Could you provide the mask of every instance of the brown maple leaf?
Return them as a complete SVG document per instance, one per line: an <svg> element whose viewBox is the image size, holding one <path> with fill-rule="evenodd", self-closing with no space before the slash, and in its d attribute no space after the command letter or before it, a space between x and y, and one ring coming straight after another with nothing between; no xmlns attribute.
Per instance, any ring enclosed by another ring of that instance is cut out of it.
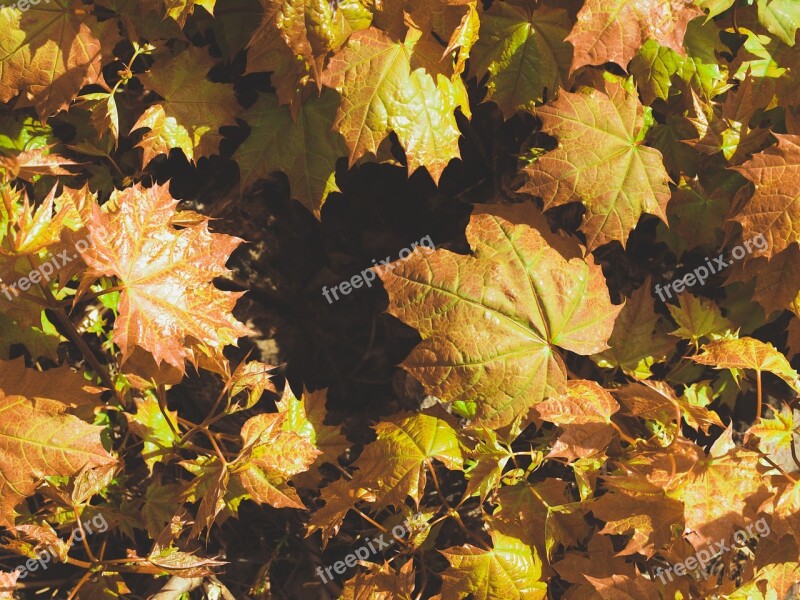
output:
<svg viewBox="0 0 800 600"><path fill-rule="evenodd" d="M681 0L587 0L578 14L577 21L567 39L575 49L571 72L585 65L600 65L607 62L613 62L625 68L644 43L650 38L684 56L683 40L689 21L704 13L688 1Z"/></svg>

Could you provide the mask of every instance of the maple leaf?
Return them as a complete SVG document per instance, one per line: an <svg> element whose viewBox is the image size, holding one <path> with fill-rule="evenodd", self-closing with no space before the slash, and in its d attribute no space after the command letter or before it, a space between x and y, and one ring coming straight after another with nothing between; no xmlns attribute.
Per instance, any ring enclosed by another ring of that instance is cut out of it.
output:
<svg viewBox="0 0 800 600"><path fill-rule="evenodd" d="M741 528L756 520L759 503L771 496L763 480L764 468L759 465L760 454L736 446L732 440L732 430L730 426L713 444L707 457L696 464L692 469L690 477L678 490L669 492L670 496L683 502L687 539L696 548L701 548L711 542L729 538L736 527ZM720 502L720 498L725 498L725 502Z"/></svg>
<svg viewBox="0 0 800 600"><path fill-rule="evenodd" d="M556 424L565 429L549 452L548 457L561 456L571 460L588 456L604 451L613 438L614 431L611 425L611 415L619 410L619 406L615 399L596 382L584 380L567 381L567 391L562 395L545 400L534 407L535 414L543 420Z"/></svg>
<svg viewBox="0 0 800 600"><path fill-rule="evenodd" d="M715 247L722 246L722 228L730 210L731 194L724 186L705 184L698 179L682 177L678 185L674 190L667 211L670 239L675 241L669 245L678 251L702 245Z"/></svg>
<svg viewBox="0 0 800 600"><path fill-rule="evenodd" d="M260 177L267 178L271 172L280 170L286 173L290 182L292 195L319 219L322 205L330 192L339 190L335 180L336 160L347 153L343 138L338 132L331 131L335 113L339 105L339 98L335 91L327 89L319 96L312 96L297 109L297 116L293 117L288 107L278 105L278 97L271 95L261 95L255 104L240 115L252 129L250 136L242 144L232 157L238 163L241 176L241 186L244 190Z"/></svg>
<svg viewBox="0 0 800 600"><path fill-rule="evenodd" d="M496 433L491 429L483 428L475 433L482 439L469 453L469 458L476 462L474 467L468 471L468 481L465 494L469 496L477 492L483 502L489 493L498 486L504 467L514 454L499 444Z"/></svg>
<svg viewBox="0 0 800 600"><path fill-rule="evenodd" d="M414 577L413 560L408 560L401 566L397 572L386 562L379 564L369 562L367 570L356 575L344 583L340 600L412 600L414 588Z"/></svg>
<svg viewBox="0 0 800 600"><path fill-rule="evenodd" d="M440 460L448 469L463 469L463 459L455 431L449 422L435 416L423 414L406 415L400 414L376 424L377 440L366 446L354 465L359 469L355 485L372 490L375 496L376 508L392 505L398 506L404 503L410 495L418 506L427 479L426 471L433 468L432 459Z"/></svg>
<svg viewBox="0 0 800 600"><path fill-rule="evenodd" d="M768 244L765 254L768 258L800 242L800 193L795 182L800 176L800 136L772 133L778 140L777 146L771 146L740 166L734 168L756 186L754 195L734 219L742 224L744 239L751 239L762 233Z"/></svg>
<svg viewBox="0 0 800 600"><path fill-rule="evenodd" d="M419 330L423 340L405 360L402 366L423 383L428 393L453 404L458 412L473 419L476 426L496 427L507 425L542 399L561 392L566 380L564 364L556 346L584 355L603 350L619 308L612 305L600 270L591 257L567 260L548 244L539 232L525 223L526 213L514 215L496 207L486 207L507 217L474 213L465 233L475 255L466 257L446 250L419 249L392 270L379 273L390 297L389 313Z"/></svg>
<svg viewBox="0 0 800 600"><path fill-rule="evenodd" d="M680 0L611 0L587 0L579 12L574 27L566 39L576 48L571 71L586 65L600 65L607 62L613 62L625 68L643 44L651 39L685 57L683 38L689 21L703 13L691 3Z"/></svg>
<svg viewBox="0 0 800 600"><path fill-rule="evenodd" d="M143 164L147 165L157 154L168 154L171 148L181 148L189 161L217 153L221 137L220 126L237 126L235 117L239 109L231 84L211 83L206 77L214 62L204 48L191 47L175 55L158 60L148 72L138 76L145 88L155 91L164 101L148 108L133 126L131 132L143 128L150 129L137 146L143 148Z"/></svg>
<svg viewBox="0 0 800 600"><path fill-rule="evenodd" d="M353 485L344 477L329 484L321 490L321 499L325 501L325 505L316 511L310 518L307 530L307 536L319 530L321 534L323 548L327 545L328 541L338 532L346 515L359 500L374 501L376 496L369 491L359 486Z"/></svg>
<svg viewBox="0 0 800 600"><path fill-rule="evenodd" d="M711 341L732 335L733 323L727 319L723 317L718 306L709 300L691 295L687 291L678 295L679 306L668 304L667 306L673 318L680 327L669 334L688 340L697 348L700 340L705 338Z"/></svg>
<svg viewBox="0 0 800 600"><path fill-rule="evenodd" d="M564 40L570 28L567 12L562 9L552 9L543 6L532 10L497 1L481 18L480 36L471 53L472 68L479 78L489 73L487 99L496 102L507 120L518 110L529 110L545 98L545 89L550 99L555 96L563 81L567 80L569 67L572 59L572 49Z"/></svg>
<svg viewBox="0 0 800 600"><path fill-rule="evenodd" d="M784 250L775 254L770 258L763 256L753 256L745 262L741 261L734 263L727 282L755 280L755 287L752 298L763 307L767 313L786 309L790 307L800 293L800 245L793 244Z"/></svg>
<svg viewBox="0 0 800 600"><path fill-rule="evenodd" d="M559 544L566 547L580 545L590 533L590 529L584 518L585 508L582 503L574 502L565 481L550 478L532 485L526 482L501 487L496 497L499 509L492 515L492 529L511 535L518 535L523 542L535 548L539 555L550 559ZM523 530L518 527L521 522L527 524Z"/></svg>
<svg viewBox="0 0 800 600"><path fill-rule="evenodd" d="M186 358L196 365L208 357L225 360L221 353L225 345L236 343L237 338L252 333L234 318L231 312L241 293L222 292L213 286L212 279L229 273L224 262L241 241L237 238L209 232L206 217L177 230L173 223L181 217L175 209L178 203L169 193L167 185L144 188L137 185L112 195L113 211L103 211L95 204L85 226L91 237L91 247L80 252L88 267L84 282L103 276L116 276L122 289L119 302L119 314L114 324L113 341L121 350L123 363L137 346L152 354L156 363L165 362L183 372Z"/></svg>
<svg viewBox="0 0 800 600"><path fill-rule="evenodd" d="M776 36L789 46L794 46L797 29L800 28L800 6L796 1L790 0L757 0L758 14L759 21L769 32Z"/></svg>
<svg viewBox="0 0 800 600"><path fill-rule="evenodd" d="M379 30L372 27L352 34L345 47L331 58L329 65L321 78L324 85L336 89L342 97L333 127L342 134L349 149L349 162L350 166L367 153L376 154L380 143L393 131L405 150L409 175L422 166L426 168L436 183L450 160L461 157L458 142L460 135L455 119L454 110L458 107L469 113L463 81L457 77L453 81L440 74L434 78L422 68L412 69L411 53L415 39L411 36L405 43L395 42Z"/></svg>
<svg viewBox="0 0 800 600"><path fill-rule="evenodd" d="M216 2L216 0L164 0L166 15L176 21L180 27L184 26L188 17L194 13L195 6L201 6L213 15Z"/></svg>
<svg viewBox="0 0 800 600"><path fill-rule="evenodd" d="M645 130L642 106L635 94L629 94L620 84L608 84L609 95L594 88L582 88L576 93L562 92L555 101L534 111L542 121L544 131L558 138L559 148L542 156L524 169L527 181L520 191L544 198L545 209L579 200L587 210L582 228L586 235L589 251L617 239L625 246L630 230L634 228L643 212L651 213L666 221L665 209L670 196L667 174L659 151L643 145L642 140Z"/></svg>
<svg viewBox="0 0 800 600"><path fill-rule="evenodd" d="M286 413L269 413L257 415L248 420L243 426L240 434L244 441L244 447L240 455L231 467L231 471L241 482L256 503L266 503L278 508L290 507L304 509L305 507L295 491L287 484L290 478L309 469L321 452L306 438L293 431L282 428L286 420Z"/></svg>
<svg viewBox="0 0 800 600"><path fill-rule="evenodd" d="M620 368L627 374L638 379L645 379L653 375L649 367L656 363L663 362L674 349L674 344L665 333L659 317L654 310L654 301L650 292L651 282L649 277L642 286L632 294L630 299L626 302L614 324L613 330L608 342L610 348L593 358L599 366L609 368Z"/></svg>
<svg viewBox="0 0 800 600"><path fill-rule="evenodd" d="M493 549L485 550L468 544L440 551L450 563L450 567L442 574L442 589L441 600L457 600L468 595L481 600L500 598L511 600L540 600L547 597L547 584L541 581L542 565L536 551L516 538L492 531Z"/></svg>
<svg viewBox="0 0 800 600"><path fill-rule="evenodd" d="M800 377L787 360L772 344L748 337L737 339L726 339L711 342L703 346L703 353L691 358L697 363L713 366L718 369L752 369L760 373L764 371L772 373L782 379L796 390L800 392Z"/></svg>
<svg viewBox="0 0 800 600"><path fill-rule="evenodd" d="M619 557L639 553L649 558L672 540L671 527L675 524L683 525L683 504L666 496L662 489L647 484L642 486L614 487L590 505L592 513L607 524L597 533L607 535L632 535L624 549L619 552Z"/></svg>
<svg viewBox="0 0 800 600"><path fill-rule="evenodd" d="M99 435L103 428L90 425L74 415L74 408L83 404L92 405L100 401L96 391L88 390L85 380L66 369L53 370L42 373L25 368L23 360L3 362L0 372L0 445L3 451L0 455L0 525L12 528L15 514L14 509L19 502L32 493L45 476L72 476L87 466L100 467L116 461L104 448ZM61 397L70 398L70 402L61 401Z"/></svg>
<svg viewBox="0 0 800 600"><path fill-rule="evenodd" d="M321 86L321 75L327 55L332 51L339 50L352 32L368 28L372 19L371 11L359 0L349 0L345 2L330 3L325 0L261 0L263 15L261 22L248 43L248 60L246 73L268 71L274 73L271 78L281 104L295 103L299 90L310 80Z"/></svg>
<svg viewBox="0 0 800 600"><path fill-rule="evenodd" d="M653 419L665 424L678 419L681 414L689 426L696 430L701 429L707 434L711 425L725 428L716 412L692 403L685 397L677 397L671 386L664 381L648 381L641 383L633 383L619 389L616 393L624 412L632 416L648 419Z"/></svg>
<svg viewBox="0 0 800 600"><path fill-rule="evenodd" d="M102 81L103 44L113 43L117 32L106 25L100 25L95 18L84 11L71 10L68 0L51 0L49 2L31 6L24 12L15 7L8 7L0 12L0 27L5 33L0 39L0 102L8 102L18 94L23 92L25 100L31 102L40 118L44 119L67 107L82 87Z"/></svg>
<svg viewBox="0 0 800 600"><path fill-rule="evenodd" d="M169 456L174 445L181 439L171 428L177 426L177 411L161 410L157 399L151 395L147 395L145 399L134 399L138 411L133 415L126 413L130 430L143 440L143 448L142 457L152 476L154 464L164 460L165 456ZM173 422L172 427L167 420L168 418Z"/></svg>
<svg viewBox="0 0 800 600"><path fill-rule="evenodd" d="M779 411L769 405L773 412L773 417L768 419L763 418L748 429L747 433L757 436L759 440L759 448L766 454L773 454L778 451L792 448L795 431L800 431L800 425L795 422L794 412L789 406L784 404Z"/></svg>

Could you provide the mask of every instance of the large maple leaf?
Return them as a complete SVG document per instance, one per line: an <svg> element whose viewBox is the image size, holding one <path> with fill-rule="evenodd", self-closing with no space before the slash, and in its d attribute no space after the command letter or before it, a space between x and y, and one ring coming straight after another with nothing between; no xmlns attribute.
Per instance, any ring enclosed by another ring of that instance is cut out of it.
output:
<svg viewBox="0 0 800 600"><path fill-rule="evenodd" d="M492 427L506 425L548 396L562 392L566 381L565 365L555 346L585 355L605 349L615 318L621 308L612 306L602 273L591 257L566 259L547 243L539 232L526 223L526 214L497 207L485 208L500 214L474 214L465 233L475 255L467 257L444 250L418 249L393 270L379 273L390 296L389 313L419 330L423 340L404 361L403 367L424 384L429 393L454 404L459 412L476 420L476 424Z"/></svg>
<svg viewBox="0 0 800 600"><path fill-rule="evenodd" d="M16 8L6 7L0 11L0 30L4 31L0 39L0 102L7 102L22 91L35 108L40 118L44 119L67 107L82 87L102 81L103 44L112 44L117 28L99 24L94 17L69 7L69 0L52 0L31 6L24 12Z"/></svg>
<svg viewBox="0 0 800 600"><path fill-rule="evenodd" d="M340 99L334 90L326 90L319 96L313 96L296 109L297 115L294 119L289 108L278 104L278 98L272 95L262 95L254 105L240 115L252 129L250 136L239 148L233 156L240 169L242 188L246 188L259 178L265 178L275 171L284 171L289 178L292 196L309 209L319 219L320 211L328 193L338 190L335 180L336 160L348 153L340 133L331 130Z"/></svg>
<svg viewBox="0 0 800 600"><path fill-rule="evenodd" d="M742 224L744 239L751 239L762 233L769 245L764 256L771 257L800 241L800 154L800 136L773 133L779 143L756 155L750 160L735 169L755 185L755 193L735 219Z"/></svg>
<svg viewBox="0 0 800 600"><path fill-rule="evenodd" d="M460 76L452 80L440 74L434 77L421 68L413 68L412 54L415 37L411 31L405 43L395 42L379 29L369 28L352 35L343 49L331 58L330 63L322 78L324 85L337 89L342 97L333 127L343 135L350 152L349 159L351 166L366 153L376 154L382 141L393 131L405 150L409 175L424 165L436 183L451 159L460 157L458 142L460 135L455 119L454 110L459 106L467 113L466 92Z"/></svg>
<svg viewBox="0 0 800 600"><path fill-rule="evenodd" d="M684 0L587 0L578 14L577 21L567 39L576 48L571 71L586 65L599 65L612 61L624 68L647 40L652 39L685 57L683 38L690 20L703 14L701 10Z"/></svg>
<svg viewBox="0 0 800 600"><path fill-rule="evenodd" d="M569 66L572 59L572 48L564 40L569 30L569 19L565 10L542 7L535 10L528 10L506 3L496 2L481 18L480 36L470 55L473 70L480 77L489 73L487 99L497 103L506 118L510 118L518 110L530 109L545 98L545 89L550 99L555 96L562 82L567 79Z"/></svg>
<svg viewBox="0 0 800 600"><path fill-rule="evenodd" d="M15 506L23 499L34 492L39 482L46 476L72 476L85 467L97 467L113 463L114 459L103 447L100 437L101 428L88 424L74 415L74 409L100 400L96 390L89 390L82 378L64 369L53 370L43 373L25 368L23 360L10 362L0 361L0 525L10 527L13 523ZM69 402L63 402L60 398L69 398Z"/></svg>
<svg viewBox="0 0 800 600"><path fill-rule="evenodd" d="M190 161L217 153L222 135L218 132L221 126L237 126L235 117L239 107L234 94L232 85L210 82L206 77L214 62L204 48L191 47L175 56L157 61L151 70L139 77L145 87L157 93L165 100L148 108L134 125L132 131L142 128L150 130L137 145L144 150L143 162L145 166L155 155L169 153L171 148L180 148Z"/></svg>
<svg viewBox="0 0 800 600"><path fill-rule="evenodd" d="M249 335L251 331L236 320L231 313L240 293L222 292L213 285L212 280L229 272L225 265L230 254L241 242L239 238L210 232L205 217L178 230L174 224L181 216L175 210L178 203L170 194L167 186L142 187L138 185L111 196L117 210L106 212L93 204L85 225L91 237L91 246L80 254L89 267L83 284L101 276L117 276L121 290L118 316L114 324L113 341L121 349L123 362L129 358L137 346L151 353L157 363L165 362L183 372L185 358L197 365L206 354L221 360L224 345L235 344L238 337Z"/></svg>
<svg viewBox="0 0 800 600"><path fill-rule="evenodd" d="M543 197L546 209L579 200L586 206L586 212L582 229L586 234L589 250L617 239L625 246L629 233L636 225L642 213L651 213L666 221L665 209L670 197L667 174L659 151L643 145L644 129L643 109L636 95L628 93L621 85L608 83L609 95L593 88L582 88L576 93L562 92L555 101L536 110L535 114L542 119L544 131L558 138L559 148L542 156L525 169L528 180L521 191Z"/></svg>

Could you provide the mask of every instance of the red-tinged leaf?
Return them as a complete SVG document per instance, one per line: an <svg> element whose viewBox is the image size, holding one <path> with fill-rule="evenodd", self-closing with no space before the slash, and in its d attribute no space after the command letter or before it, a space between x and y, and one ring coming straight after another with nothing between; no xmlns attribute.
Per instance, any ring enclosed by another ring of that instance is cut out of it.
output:
<svg viewBox="0 0 800 600"><path fill-rule="evenodd" d="M585 380L575 380L567 382L567 391L563 394L540 403L535 407L535 411L541 419L560 425L608 424L611 420L611 416L619 410L619 405L614 398L597 383Z"/></svg>
<svg viewBox="0 0 800 600"><path fill-rule="evenodd" d="M459 413L474 419L476 426L499 427L508 424L545 398L563 392L566 381L564 364L556 345L583 355L603 350L619 308L612 305L600 270L591 257L566 259L547 243L540 233L527 224L526 213L506 213L507 218L490 214L473 214L466 233L474 254L468 257L445 250L432 251L420 248L390 271L385 269L379 273L390 296L389 312L418 330L424 339L405 360L402 366L423 383L428 393L453 404Z"/></svg>
<svg viewBox="0 0 800 600"><path fill-rule="evenodd" d="M105 24L101 25L85 11L71 10L68 0L51 0L33 5L24 11L12 6L0 12L0 28L4 33L0 40L0 101L8 102L21 92L24 99L34 106L40 118L44 119L66 108L84 86L102 81L101 69L103 56L102 42L113 46L116 30Z"/></svg>
<svg viewBox="0 0 800 600"><path fill-rule="evenodd" d="M619 410L619 405L614 398L597 383L585 380L574 380L567 383L567 391L561 395L544 401L534 406L534 412L539 418L560 425L564 430L549 452L548 457L564 457L571 461L603 452L614 437L614 430L611 425L611 415Z"/></svg>
<svg viewBox="0 0 800 600"><path fill-rule="evenodd" d="M293 476L308 470L321 453L304 437L292 431L287 431L282 429L286 419L286 413L268 413L257 415L248 420L242 428L241 435L244 441L244 449L231 469L255 502L269 504L277 508L287 507L305 509L304 505L288 482Z"/></svg>
<svg viewBox="0 0 800 600"><path fill-rule="evenodd" d="M542 600L547 597L547 584L541 580L542 567L541 562L535 550L518 539L492 531L493 549L485 550L469 544L440 551L447 559L451 566L442 574L442 589L441 600L457 600L469 595L477 600L490 600L500 598L507 600Z"/></svg>
<svg viewBox="0 0 800 600"><path fill-rule="evenodd" d="M689 426L696 430L702 430L707 435L711 426L725 428L717 413L704 407L692 404L683 397L678 397L670 385L662 381L649 381L642 383L635 383L627 385L616 392L624 413L640 418L656 420L664 424L674 422L679 414L683 416Z"/></svg>
<svg viewBox="0 0 800 600"><path fill-rule="evenodd" d="M735 218L743 227L742 239L751 239L761 234L766 238L767 246L765 257L772 257L800 241L800 193L796 184L800 177L800 136L774 133L779 143L756 155L735 169L755 185L755 193Z"/></svg>
<svg viewBox="0 0 800 600"><path fill-rule="evenodd" d="M620 84L608 84L609 95L595 88L580 88L577 93L562 92L556 100L534 111L542 121L545 132L558 138L559 147L539 158L524 170L528 180L520 191L542 197L546 209L577 201L582 202L586 208L582 229L585 233L589 250L616 240L624 245L643 212L653 214L666 221L665 209L670 197L667 174L659 151L642 144L645 129L642 106L635 94L629 94Z"/></svg>
<svg viewBox="0 0 800 600"><path fill-rule="evenodd" d="M103 466L114 462L114 458L104 449L100 439L102 428L90 425L73 415L71 405L60 400L66 387L77 394L72 402L79 404L96 402L96 397L85 390L86 384L79 376L61 370L42 373L26 368L21 360L2 364L3 369L0 373L0 471L0 525L12 527L14 519L14 509L18 503L33 492L45 476L72 476L87 466Z"/></svg>
<svg viewBox="0 0 800 600"><path fill-rule="evenodd" d="M151 129L137 145L144 149L143 164L147 165L157 154L168 154L171 148L181 148L189 161L217 153L222 136L218 130L223 126L237 126L235 116L239 110L232 85L208 82L207 73L215 63L204 48L191 47L177 55L157 61L151 70L139 77L146 89L153 90L162 97L163 101L148 108L134 125L132 131L142 128Z"/></svg>
<svg viewBox="0 0 800 600"><path fill-rule="evenodd" d="M585 575L586 578L604 600L640 600L643 598L653 598L659 596L659 585L654 582L646 580L640 577L633 578L623 575L618 575L614 574L606 578L595 578L589 575Z"/></svg>
<svg viewBox="0 0 800 600"><path fill-rule="evenodd" d="M652 39L685 57L683 40L689 21L703 13L690 2L679 0L587 0L578 14L577 21L567 39L576 49L571 71L586 65L601 65L607 62L613 62L625 68L647 39Z"/></svg>
<svg viewBox="0 0 800 600"><path fill-rule="evenodd" d="M91 280L100 276L116 276L122 289L118 316L114 325L113 342L119 346L124 362L137 346L152 354L157 363L165 362L183 371L186 358L197 366L206 354L220 359L223 348L251 332L230 314L240 293L221 292L212 284L213 279L229 273L224 262L242 240L230 236L210 233L206 221L177 230L172 221L180 216L175 210L178 203L170 194L166 185L147 188L136 186L114 194L112 199L117 208L112 211L103 211L95 204L90 220L84 224L91 237L91 248L80 252L89 269L84 279Z"/></svg>
<svg viewBox="0 0 800 600"><path fill-rule="evenodd" d="M631 535L625 547L617 555L624 556L640 553L649 558L672 540L672 526L678 524L683 527L683 504L666 496L663 490L654 487L650 490L640 492L613 489L606 493L591 505L591 512L598 518L606 522L605 526L598 533L608 535Z"/></svg>

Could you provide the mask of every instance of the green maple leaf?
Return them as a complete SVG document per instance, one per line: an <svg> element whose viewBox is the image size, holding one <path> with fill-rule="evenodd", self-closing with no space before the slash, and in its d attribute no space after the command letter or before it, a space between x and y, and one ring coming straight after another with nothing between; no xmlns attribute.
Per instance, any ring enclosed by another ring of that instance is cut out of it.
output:
<svg viewBox="0 0 800 600"><path fill-rule="evenodd" d="M411 55L419 30L410 30L406 43L394 42L382 31L372 27L353 34L342 51L334 55L322 78L323 84L338 90L342 97L333 127L342 134L349 149L350 166L367 153L376 154L380 144L393 130L406 152L409 175L424 165L436 183L450 160L460 157L458 142L460 135L453 112L459 106L467 113L466 91L459 76L452 80L438 73L435 78L422 68L412 69Z"/></svg>
<svg viewBox="0 0 800 600"><path fill-rule="evenodd" d="M442 574L442 600L456 600L469 595L477 600L487 600L501 598L505 600L542 600L547 597L547 584L541 580L542 572L542 564L535 549L516 538L492 530L493 549L485 550L468 544L460 547L453 547L440 551L447 559L451 566Z"/></svg>
<svg viewBox="0 0 800 600"><path fill-rule="evenodd" d="M680 327L669 334L687 340L697 347L700 339L705 338L715 340L727 336L731 336L734 326L732 322L723 317L718 306L709 300L691 295L687 291L678 295L679 306L668 304L667 306L673 318Z"/></svg>
<svg viewBox="0 0 800 600"><path fill-rule="evenodd" d="M434 416L423 414L406 415L400 414L375 425L377 440L367 446L355 464L358 468L356 483L350 485L355 488L362 487L374 491L377 508L389 505L400 506L410 495L418 505L424 491L427 469L432 468L431 459L437 459L452 469L463 469L463 460L455 430L447 421Z"/></svg>
<svg viewBox="0 0 800 600"><path fill-rule="evenodd" d="M797 29L800 27L800 3L796 0L757 0L758 12L758 18L760 22L767 30L789 46L794 46Z"/></svg>
<svg viewBox="0 0 800 600"><path fill-rule="evenodd" d="M620 84L608 83L609 94L590 88L582 88L576 93L562 92L556 100L536 110L535 114L542 119L544 131L558 138L559 145L557 149L544 155L524 169L527 181L520 191L544 198L545 209L580 200L587 207L582 229L585 233L589 250L615 240L620 241L624 247L630 232L636 225L642 213L651 213L666 221L665 209L670 197L667 174L659 151L643 145L642 139L646 131L642 107L636 95L627 93Z"/></svg>
<svg viewBox="0 0 800 600"><path fill-rule="evenodd" d="M659 323L660 319L654 310L654 301L651 295L651 285L649 277L643 286L635 292L626 303L614 325L613 331L608 341L609 349L592 358L601 366L608 368L620 368L627 374L638 379L646 379L652 375L650 368L653 364L662 362L674 348L674 342L668 337Z"/></svg>
<svg viewBox="0 0 800 600"><path fill-rule="evenodd" d="M473 69L479 78L489 73L487 99L497 103L508 119L518 110L530 109L545 98L545 90L552 99L567 76L572 58L572 47L563 40L569 32L569 19L566 10L543 7L532 10L497 1L482 17L479 38L470 55Z"/></svg>
<svg viewBox="0 0 800 600"><path fill-rule="evenodd" d="M146 127L150 130L138 144L144 151L143 161L145 165L158 154L168 154L171 148L180 148L190 161L217 153L221 136L219 127L237 125L235 117L239 109L231 84L210 83L206 76L214 62L204 48L192 47L174 56L158 61L151 70L139 77L145 87L157 93L165 100L148 108L130 131Z"/></svg>
<svg viewBox="0 0 800 600"><path fill-rule="evenodd" d="M603 275L593 259L563 258L530 224L530 215L491 207L494 214L473 214L466 235L475 255L466 257L446 250L427 251L419 248L393 270L379 273L390 296L389 312L418 330L424 339L405 360L402 366L420 381L430 394L452 403L460 414L476 419L476 425L495 427L506 425L545 398L562 391L566 378L565 366L556 346L584 355L604 350L619 308L611 305Z"/></svg>
<svg viewBox="0 0 800 600"><path fill-rule="evenodd" d="M294 119L289 106L279 106L277 97L273 95L262 95L254 105L242 113L241 118L245 120L253 131L232 157L239 165L242 188L246 188L256 180L275 171L284 171L289 179L293 197L301 202L318 218L325 199L331 191L338 191L335 179L336 160L348 152L343 139L339 132L331 131L333 120L339 104L339 96L334 90L325 90L321 96L313 96L301 105Z"/></svg>

